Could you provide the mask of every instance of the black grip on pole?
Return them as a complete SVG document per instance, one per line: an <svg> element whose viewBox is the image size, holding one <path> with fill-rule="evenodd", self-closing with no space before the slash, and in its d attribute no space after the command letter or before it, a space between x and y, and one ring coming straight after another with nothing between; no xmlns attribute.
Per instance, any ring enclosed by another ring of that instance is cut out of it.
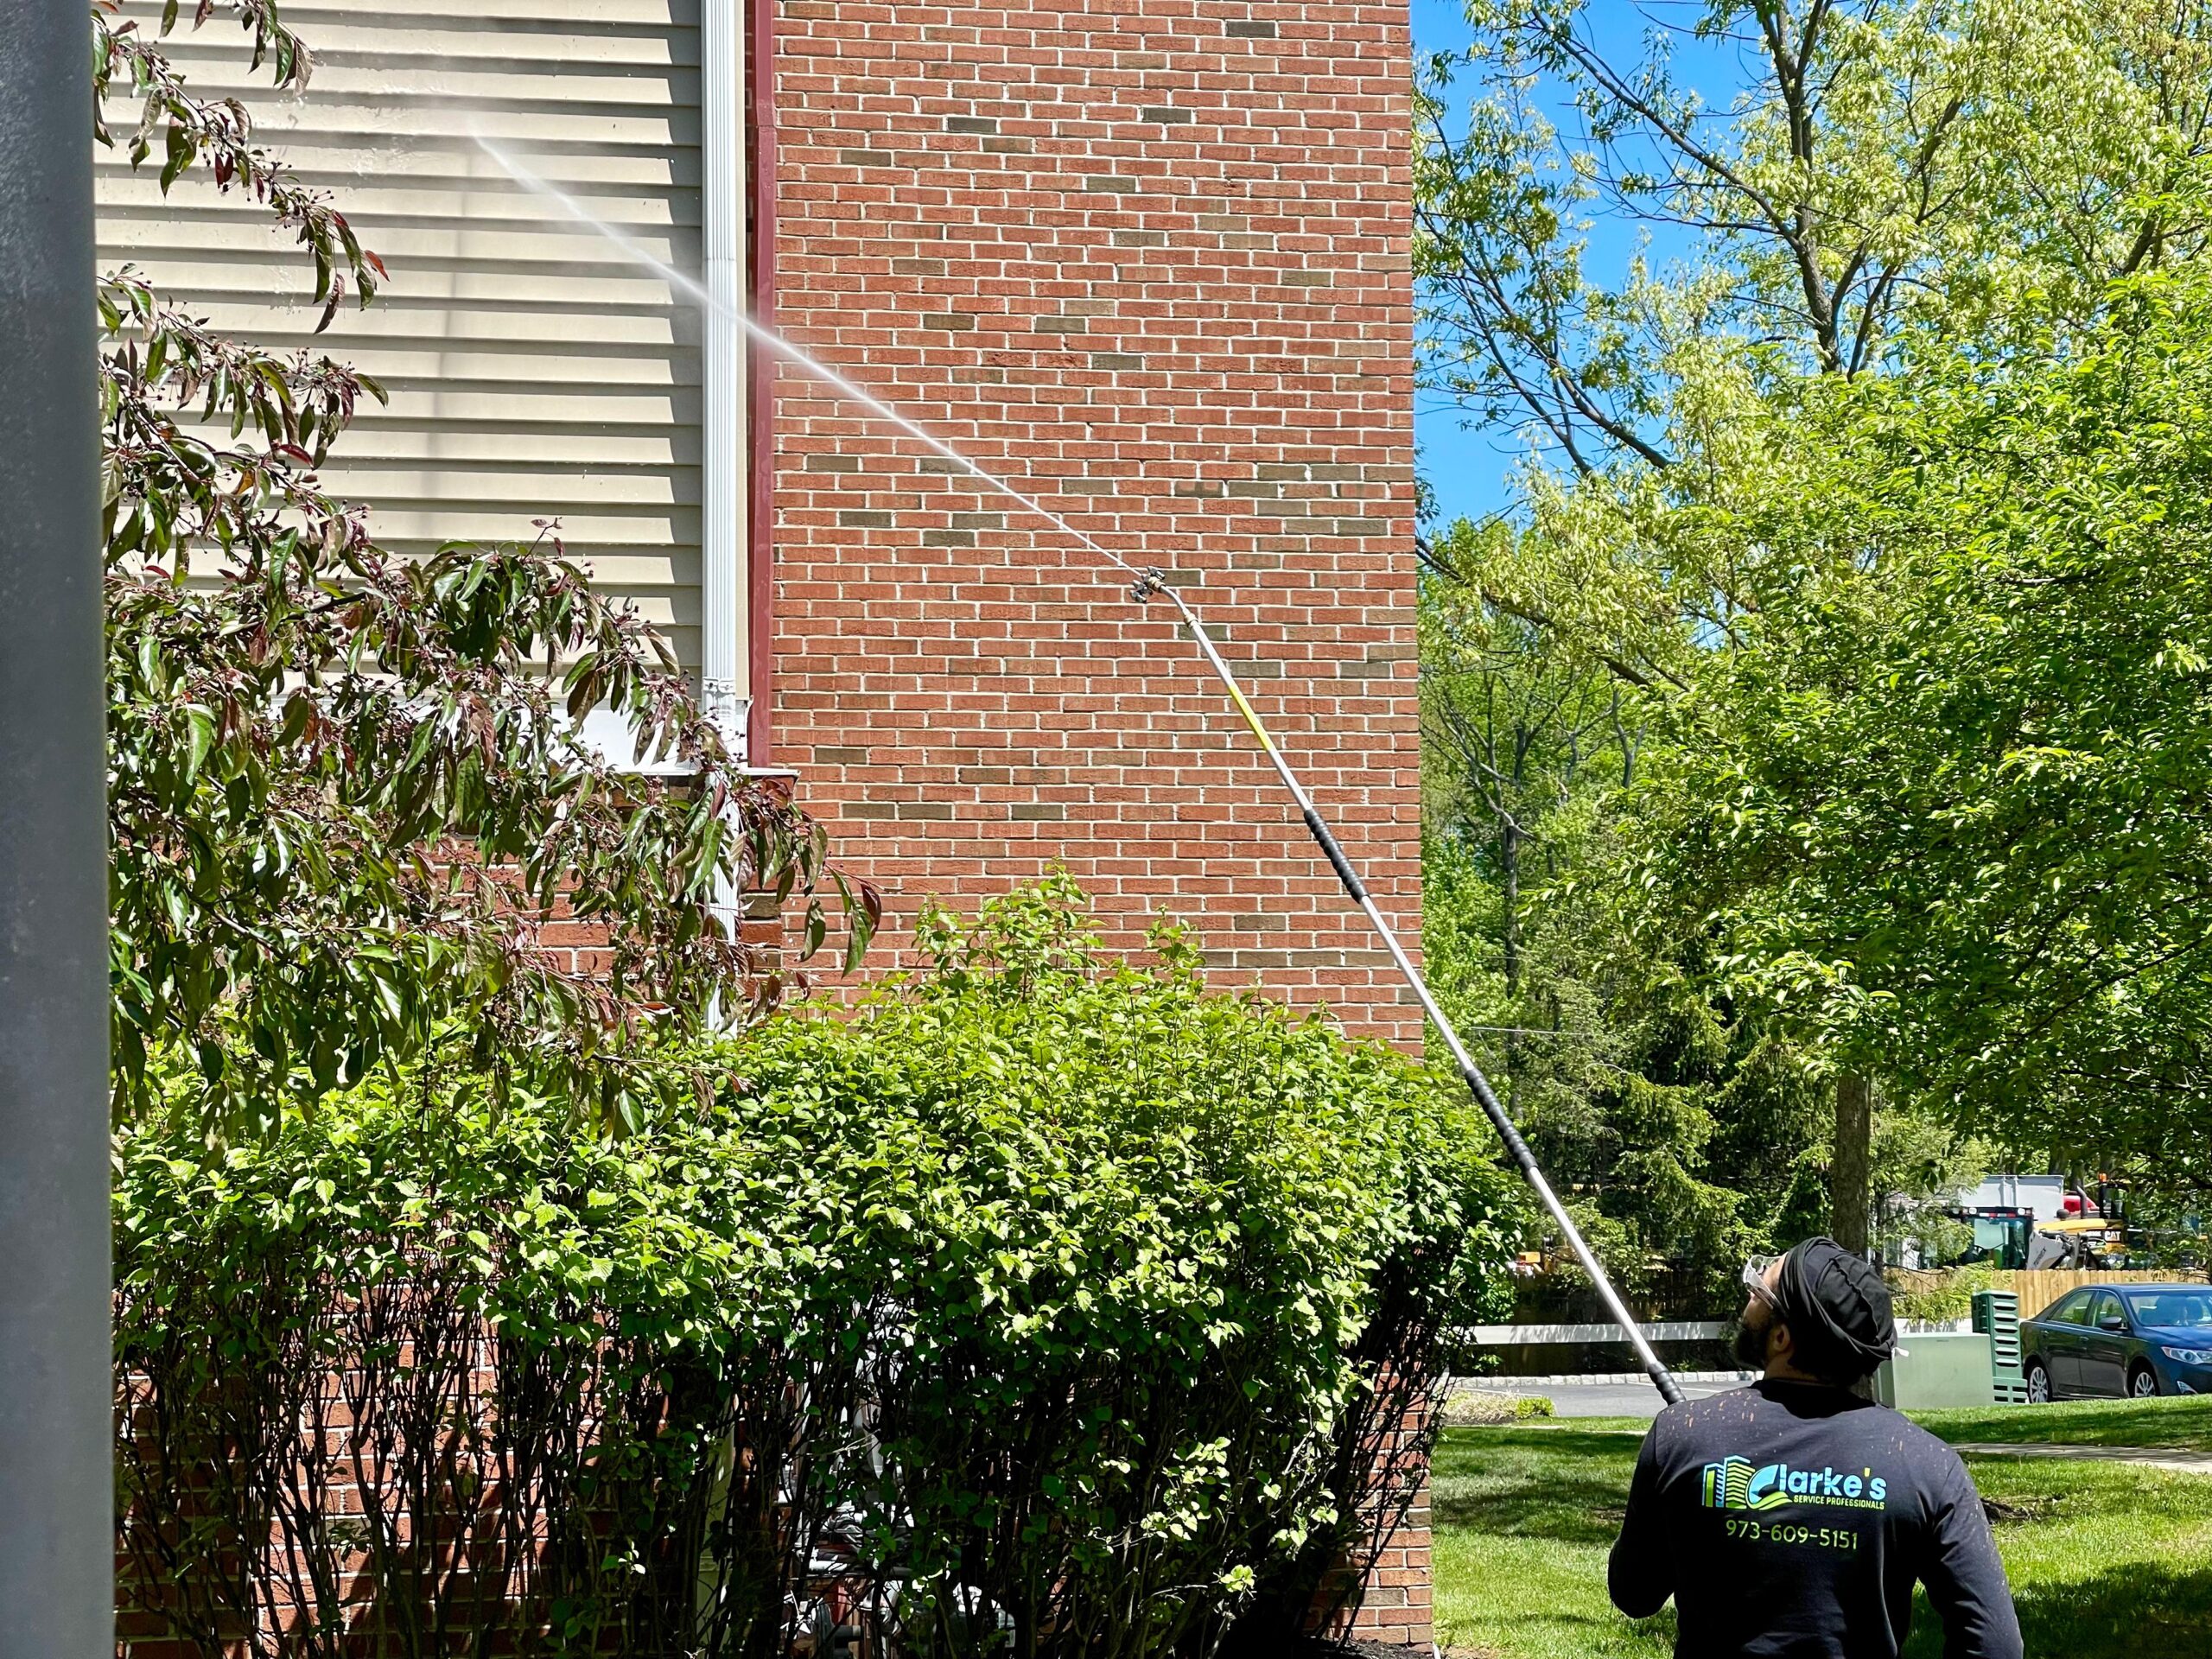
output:
<svg viewBox="0 0 2212 1659"><path fill-rule="evenodd" d="M1324 852L1344 887L1356 903L1363 905L1367 900L1367 894L1363 884L1329 828L1312 806L1302 808L1302 816L1310 833Z"/></svg>
<svg viewBox="0 0 2212 1659"><path fill-rule="evenodd" d="M1454 1051L1461 1079L1485 1116L1523 1179L1539 1192L1547 1192L1544 1173L1533 1152L1506 1113L1506 1109L1479 1067ZM1301 804L1298 810L1305 820L1305 828L1330 861L1330 868L1333 870L1354 904L1367 908L1367 889L1333 835L1315 808ZM1670 1405L1681 1405L1681 1389L1672 1376L1632 1326L1625 1331L1639 1358L1650 1353L1643 1364L1660 1397ZM1600 1287L1623 1319L1633 1319L1602 1273L1594 1268ZM1568 1239L1573 1244L1573 1228L1568 1228ZM1415 992L1421 984L1415 980Z"/></svg>
<svg viewBox="0 0 2212 1659"><path fill-rule="evenodd" d="M1458 1068L1470 1091L1485 1114L1517 1166L1526 1175L1532 1175L1539 1170L1534 1154L1507 1115L1484 1076L1471 1065L1462 1065Z"/></svg>

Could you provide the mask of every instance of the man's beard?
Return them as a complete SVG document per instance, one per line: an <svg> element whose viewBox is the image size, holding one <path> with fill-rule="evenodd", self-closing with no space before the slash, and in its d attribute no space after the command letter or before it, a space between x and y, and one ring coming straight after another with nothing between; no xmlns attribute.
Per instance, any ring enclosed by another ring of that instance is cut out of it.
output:
<svg viewBox="0 0 2212 1659"><path fill-rule="evenodd" d="M1769 1326L1745 1324L1739 1325L1732 1340L1732 1356L1743 1369L1763 1371L1765 1367Z"/></svg>

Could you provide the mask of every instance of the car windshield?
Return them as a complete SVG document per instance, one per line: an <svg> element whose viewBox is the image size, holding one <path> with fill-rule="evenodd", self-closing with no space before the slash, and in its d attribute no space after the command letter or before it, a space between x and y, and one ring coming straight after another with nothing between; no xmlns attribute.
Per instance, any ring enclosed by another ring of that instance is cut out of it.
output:
<svg viewBox="0 0 2212 1659"><path fill-rule="evenodd" d="M2212 1326L2212 1289L2185 1288L2128 1294L2126 1299L2137 1324L2158 1327Z"/></svg>

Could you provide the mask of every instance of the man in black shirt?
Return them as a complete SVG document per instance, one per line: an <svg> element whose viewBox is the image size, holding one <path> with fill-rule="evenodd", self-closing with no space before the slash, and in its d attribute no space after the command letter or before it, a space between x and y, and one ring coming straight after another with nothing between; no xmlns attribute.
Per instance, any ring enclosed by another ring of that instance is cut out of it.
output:
<svg viewBox="0 0 2212 1659"><path fill-rule="evenodd" d="M1873 1268L1827 1238L1810 1239L1775 1262L1753 1262L1745 1274L1751 1293L1738 1342L1738 1357L1765 1373L1752 1386L1666 1408L1643 1442L1621 1535L1610 1557L1611 1599L1631 1618L1655 1614L1672 1595L1678 1610L1678 1659L1897 1659L1910 1628L1914 1581L1924 1582L1945 1632L1945 1659L2022 1659L2022 1641L2005 1579L1975 1488L1956 1453L1903 1416L1850 1391L1896 1348L1888 1290Z"/></svg>

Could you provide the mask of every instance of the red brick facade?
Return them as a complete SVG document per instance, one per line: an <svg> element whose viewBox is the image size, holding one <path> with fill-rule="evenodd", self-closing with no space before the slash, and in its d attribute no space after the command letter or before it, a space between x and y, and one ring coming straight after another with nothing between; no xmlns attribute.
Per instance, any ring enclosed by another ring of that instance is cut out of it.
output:
<svg viewBox="0 0 2212 1659"><path fill-rule="evenodd" d="M1406 1411L1370 1445L1373 1468L1382 1474L1387 1516L1398 1509L1388 1494L1409 1494L1392 1526L1376 1540L1357 1596L1339 1597L1342 1578L1324 1586L1317 1602L1321 1634L1380 1646L1404 1646L1425 1654L1434 1649L1432 1496L1428 1459L1431 1419L1426 1401L1417 1396Z"/></svg>
<svg viewBox="0 0 2212 1659"><path fill-rule="evenodd" d="M1211 622L1387 911L1418 929L1418 846L1412 533L1408 18L1402 4L1111 0L1025 8L783 0L774 13L774 304L779 324L1138 564L1168 569ZM1352 1027L1415 1042L1420 1020L1162 603L1143 611L1080 549L785 368L771 397L773 687L766 715L772 763L798 770L801 802L829 825L840 858L885 886L887 944L903 943L918 900L931 893L965 906L1063 863L1090 893L1126 949L1162 906L1193 922L1222 976L1335 1007Z"/></svg>
<svg viewBox="0 0 2212 1659"><path fill-rule="evenodd" d="M1365 1582L1356 1602L1330 1624L1326 1633L1363 1643L1406 1647L1425 1654L1434 1649L1433 1542L1430 1484L1425 1476L1401 1523L1385 1539L1366 1573Z"/></svg>
<svg viewBox="0 0 2212 1659"><path fill-rule="evenodd" d="M1389 1537L1369 1573L1366 1588L1345 1632L1353 1639L1378 1644L1406 1646L1425 1653L1435 1647L1430 1490L1425 1481L1402 1524Z"/></svg>

